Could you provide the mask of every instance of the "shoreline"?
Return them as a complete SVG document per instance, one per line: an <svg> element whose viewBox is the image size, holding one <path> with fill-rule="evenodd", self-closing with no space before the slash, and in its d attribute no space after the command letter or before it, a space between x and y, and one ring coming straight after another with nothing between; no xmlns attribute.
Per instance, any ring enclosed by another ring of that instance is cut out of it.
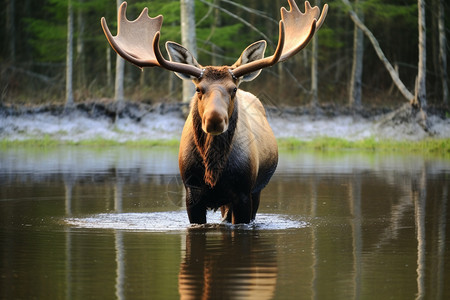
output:
<svg viewBox="0 0 450 300"><path fill-rule="evenodd" d="M355 150L373 152L391 152L425 154L444 156L450 156L450 139L429 139L418 141L410 141L376 140L371 138L355 141L351 141L340 138L332 138L325 137L307 141L289 138L281 138L277 139L279 151L311 150L318 151L338 151ZM178 150L179 144L179 140L140 140L119 142L115 140L104 140L100 139L90 140L85 140L77 142L56 140L46 136L47 137L36 139L13 140L3 139L0 140L0 149L5 148L24 148L33 147L50 149L60 147L84 147L100 149L103 148L121 147L142 148L152 148L154 147L167 148Z"/></svg>
<svg viewBox="0 0 450 300"><path fill-rule="evenodd" d="M0 143L2 147L30 145L44 147L63 145L92 146L118 146L123 145L137 147L164 146L177 148L184 123L183 109L187 106L179 103L159 103L154 105L132 102L124 102L119 109L115 102L99 100L77 104L74 108L67 110L61 105L47 105L35 107L24 106L12 107L0 106ZM303 148L324 149L402 150L407 151L450 153L450 119L444 111L439 114L428 114L428 127L426 131L418 120L411 116L411 110L405 105L397 110L376 108L362 111L354 111L344 108L336 111L335 106L282 108L266 107L267 116L281 149Z"/></svg>

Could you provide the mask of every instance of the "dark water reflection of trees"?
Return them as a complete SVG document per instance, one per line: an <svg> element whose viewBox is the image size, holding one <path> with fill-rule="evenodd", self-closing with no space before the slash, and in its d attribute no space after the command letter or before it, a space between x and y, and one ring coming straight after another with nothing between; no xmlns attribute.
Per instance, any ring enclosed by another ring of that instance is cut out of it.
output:
<svg viewBox="0 0 450 300"><path fill-rule="evenodd" d="M235 230L218 225L187 230L188 224L174 233L113 230L85 230L62 225L64 218L109 213L138 213L178 211L183 209L183 189L177 171L176 151L160 150L119 149L99 151L69 148L48 151L2 150L0 154L0 242L1 264L0 298L29 298L49 295L58 298L98 297L139 299L153 294L157 298L214 298L219 295L225 298L246 298L257 295L259 299L298 297L310 298L375 299L392 297L396 299L445 299L450 296L449 254L448 199L450 164L448 159L428 158L417 155L366 153L281 153L279 169L262 196L261 213L283 215L308 221L310 225L305 228L280 230Z"/></svg>

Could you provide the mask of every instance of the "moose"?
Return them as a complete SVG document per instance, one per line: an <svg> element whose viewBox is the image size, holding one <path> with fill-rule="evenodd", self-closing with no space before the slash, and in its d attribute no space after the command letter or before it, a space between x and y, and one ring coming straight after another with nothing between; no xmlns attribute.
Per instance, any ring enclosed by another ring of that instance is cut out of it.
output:
<svg viewBox="0 0 450 300"><path fill-rule="evenodd" d="M184 46L171 41L166 42L166 49L170 60L165 59L159 48L160 32L163 19L162 15L152 18L148 16L148 8L144 8L137 20L129 21L126 16L127 2L122 3L118 11L118 31L116 36L112 35L107 25L105 18L101 19L102 28L112 48L123 58L140 68L147 67L160 67L173 72L183 80L192 80L197 90L191 101L190 110L182 132L179 153L179 167L186 193L186 207L190 223L203 224L207 222L206 213L208 209L221 209L222 219L233 224L248 223L254 220L259 206L261 190L268 184L278 164L278 146L274 135L266 117L265 109L257 97L238 88L240 83L253 80L259 75L262 69L283 61L294 55L304 48L324 22L328 9L328 4L323 5L322 14L317 6L312 7L308 1L305 2L305 13L301 12L294 0L289 0L290 11L282 7L277 48L272 56L264 57L267 42L262 40L249 45L242 53L239 59L232 66L202 66Z"/></svg>

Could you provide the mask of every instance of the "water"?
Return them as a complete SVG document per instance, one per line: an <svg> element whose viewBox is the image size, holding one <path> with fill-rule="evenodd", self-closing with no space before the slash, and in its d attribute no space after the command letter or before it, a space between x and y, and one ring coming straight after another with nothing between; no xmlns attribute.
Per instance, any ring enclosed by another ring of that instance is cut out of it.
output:
<svg viewBox="0 0 450 300"><path fill-rule="evenodd" d="M254 224L234 226L220 223L220 212L209 212L207 226L190 226L183 204L183 189L178 172L176 150L123 148L99 149L76 147L63 147L54 149L0 149L0 299L321 299L450 299L450 252L449 215L450 160L413 155L351 152L330 153L318 152L281 152L279 168L268 187L263 191L260 209Z"/></svg>

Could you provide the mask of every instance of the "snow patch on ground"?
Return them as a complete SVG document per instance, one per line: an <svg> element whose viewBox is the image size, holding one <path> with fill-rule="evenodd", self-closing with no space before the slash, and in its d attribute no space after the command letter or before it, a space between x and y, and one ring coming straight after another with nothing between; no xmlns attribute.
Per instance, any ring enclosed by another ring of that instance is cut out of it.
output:
<svg viewBox="0 0 450 300"><path fill-rule="evenodd" d="M32 139L47 136L54 139L77 142L85 140L101 139L112 140L120 142L140 140L179 139L184 124L184 120L175 114L169 115L161 115L157 113L148 114L139 121L129 118L120 118L115 122L106 117L100 117L94 118L81 114L72 114L60 116L56 116L49 113L40 113L36 114L27 114L16 116L7 116L0 119L0 139L21 140Z"/></svg>
<svg viewBox="0 0 450 300"><path fill-rule="evenodd" d="M373 122L363 119L359 119L347 116L343 116L330 118L313 118L309 116L288 116L290 117L278 118L270 118L269 121L275 134L279 138L296 138L302 140L311 140L320 137L326 137L343 138L351 140L357 140L367 138L372 136L372 132Z"/></svg>
<svg viewBox="0 0 450 300"><path fill-rule="evenodd" d="M141 118L121 117L115 122L109 116L98 116L94 117L87 114L76 111L71 113L55 115L50 112L29 113L3 116L0 119L0 139L17 140L36 139L46 137L63 141L70 141L77 142L85 140L102 139L113 140L121 142L140 140L171 140L180 138L184 123L184 119L179 112L163 114L156 112L150 112L143 114ZM287 114L279 116L269 116L269 122L277 138L294 138L307 141L320 137L344 138L350 140L359 140L368 138L400 140L420 140L430 137L429 133L425 132L419 124L412 122L405 123L399 122L381 122L376 119L369 119L358 116L337 116L333 117L302 115L292 115ZM445 119L435 116L429 116L430 128L434 138L450 138L450 119Z"/></svg>

